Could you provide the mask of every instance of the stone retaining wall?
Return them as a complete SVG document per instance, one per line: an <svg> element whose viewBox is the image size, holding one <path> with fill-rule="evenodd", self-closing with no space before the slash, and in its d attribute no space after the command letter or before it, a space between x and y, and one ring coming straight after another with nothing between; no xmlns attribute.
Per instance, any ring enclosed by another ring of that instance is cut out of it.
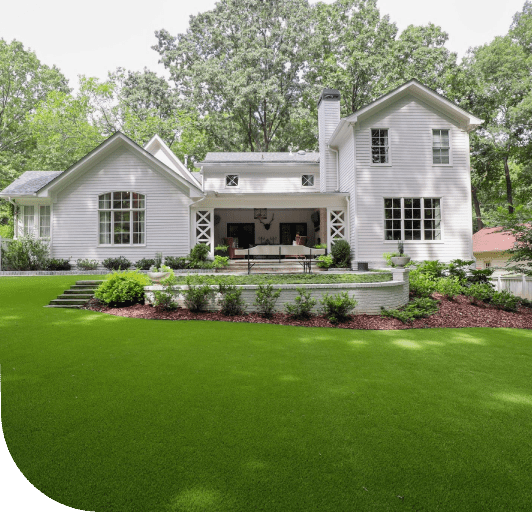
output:
<svg viewBox="0 0 532 512"><path fill-rule="evenodd" d="M276 310L283 312L286 302L293 302L298 293L296 288L303 287L311 292L311 296L319 301L325 293L332 295L346 291L350 297L358 301L354 314L380 314L382 306L388 309L395 309L406 304L409 299L409 287L408 270L400 269L401 270L392 269L393 281L369 283L304 284L276 284L272 285L275 290L281 289L281 294L276 304ZM253 305L258 285L237 285L243 289L242 297L247 305L246 312L254 312L257 308ZM161 285L145 287L147 303L153 303L153 291L164 289ZM207 309L211 311L220 309L214 301ZM183 299L180 295L177 301L180 306L184 307ZM177 289L187 289L186 285L177 285ZM317 312L319 302L314 311Z"/></svg>

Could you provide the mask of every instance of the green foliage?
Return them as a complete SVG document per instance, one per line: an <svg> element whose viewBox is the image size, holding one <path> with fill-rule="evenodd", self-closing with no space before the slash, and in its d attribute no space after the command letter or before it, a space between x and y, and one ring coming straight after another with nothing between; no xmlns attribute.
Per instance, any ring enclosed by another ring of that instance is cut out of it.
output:
<svg viewBox="0 0 532 512"><path fill-rule="evenodd" d="M191 250L189 257L190 260L195 263L198 262L205 262L209 253L210 249L208 245L200 243L194 246Z"/></svg>
<svg viewBox="0 0 532 512"><path fill-rule="evenodd" d="M46 270L55 271L66 271L71 270L71 265L69 261L69 259L64 259L52 258L47 260L46 265Z"/></svg>
<svg viewBox="0 0 532 512"><path fill-rule="evenodd" d="M228 266L229 264L229 257L216 255L214 259L213 265L212 263L213 268L224 268Z"/></svg>
<svg viewBox="0 0 532 512"><path fill-rule="evenodd" d="M520 300L520 298L505 290L499 292L495 291L492 296L490 302L494 306L505 311L514 312L516 311Z"/></svg>
<svg viewBox="0 0 532 512"><path fill-rule="evenodd" d="M467 282L472 284L481 283L486 284L490 283L490 279L494 271L494 268L488 268L486 269L474 269L470 271L470 274L467 278Z"/></svg>
<svg viewBox="0 0 532 512"><path fill-rule="evenodd" d="M349 319L350 314L356 306L358 302L356 300L349 297L347 291L332 295L325 293L320 301L321 306L320 309L320 313L324 315L332 324L344 322Z"/></svg>
<svg viewBox="0 0 532 512"><path fill-rule="evenodd" d="M281 290L274 291L273 286L270 282L265 284L259 284L257 289L256 296L254 303L257 308L260 315L266 318L270 318L275 310L275 306L277 301L281 294Z"/></svg>
<svg viewBox="0 0 532 512"><path fill-rule="evenodd" d="M115 270L113 271L123 270L128 270L131 266L131 262L127 258L123 256L117 257L110 257L102 261L102 265L109 270Z"/></svg>
<svg viewBox="0 0 532 512"><path fill-rule="evenodd" d="M37 270L43 270L47 268L47 263L49 260L49 252L48 243L43 240L28 235L3 245L1 249L2 253L2 267L6 270L18 270L22 271Z"/></svg>
<svg viewBox="0 0 532 512"><path fill-rule="evenodd" d="M177 310L179 306L175 298L179 295L179 291L172 288L165 290L157 290L153 291L154 298L153 302L153 306L158 309L165 311Z"/></svg>
<svg viewBox="0 0 532 512"><path fill-rule="evenodd" d="M333 265L334 259L333 261L333 256L329 255L321 255L316 258L316 265L320 268L328 269L329 268Z"/></svg>
<svg viewBox="0 0 532 512"><path fill-rule="evenodd" d="M460 283L464 284L468 280L467 277L471 271L471 266L476 262L473 260L469 260L453 259L447 267L450 276L456 277Z"/></svg>
<svg viewBox="0 0 532 512"><path fill-rule="evenodd" d="M102 302L111 306L120 306L141 303L144 301L144 287L150 285L150 280L143 274L136 270L132 271L114 272L107 277L100 285L95 292L95 297Z"/></svg>
<svg viewBox="0 0 532 512"><path fill-rule="evenodd" d="M484 302L486 303L490 301L494 293L494 289L490 284L482 283L474 283L464 290L464 294L471 298L469 299L473 304L475 301L480 302Z"/></svg>
<svg viewBox="0 0 532 512"><path fill-rule="evenodd" d="M77 259L76 264L77 268L81 270L96 270L98 267L99 263L97 260L81 259Z"/></svg>
<svg viewBox="0 0 532 512"><path fill-rule="evenodd" d="M383 253L383 258L385 259L386 263L386 265L391 267L395 267L395 266L391 260L392 257L396 257L400 255L399 254L398 252L392 252L390 253Z"/></svg>
<svg viewBox="0 0 532 512"><path fill-rule="evenodd" d="M182 291L185 305L191 312L200 312L205 310L210 301L214 298L215 290L208 284L196 284L198 281L187 275L186 282L188 288Z"/></svg>
<svg viewBox="0 0 532 512"><path fill-rule="evenodd" d="M327 244L323 243L322 244L318 244L314 245L314 248L317 249L327 249Z"/></svg>
<svg viewBox="0 0 532 512"><path fill-rule="evenodd" d="M428 317L438 311L437 301L433 299L424 297L426 298L418 298L411 301L402 308L393 310L386 310L385 308L381 308L381 316L386 317L391 317L399 319L402 323L412 323L415 319Z"/></svg>
<svg viewBox="0 0 532 512"><path fill-rule="evenodd" d="M331 254L333 258L334 262L334 266L340 268L350 268L351 264L351 248L349 244L346 240L336 240L331 247Z"/></svg>
<svg viewBox="0 0 532 512"><path fill-rule="evenodd" d="M246 308L246 304L242 297L243 288L238 288L231 282L219 283L218 290L219 294L218 303L220 306L221 313L226 316L244 315Z"/></svg>
<svg viewBox="0 0 532 512"><path fill-rule="evenodd" d="M458 277L452 276L454 277L445 277L436 279L435 283L435 287L436 291L446 297L450 300L454 300L455 297L461 294L464 290L460 282Z"/></svg>
<svg viewBox="0 0 532 512"><path fill-rule="evenodd" d="M289 303L285 303L285 309L288 314L294 318L299 319L309 319L312 315L312 310L316 304L317 300L311 297L311 292L306 290L301 287L299 287L296 289L299 295L296 296L293 304Z"/></svg>
<svg viewBox="0 0 532 512"><path fill-rule="evenodd" d="M436 286L435 279L428 275L414 271L412 271L409 277L409 281L410 291L414 296L419 297L427 298L431 296L436 290Z"/></svg>
<svg viewBox="0 0 532 512"><path fill-rule="evenodd" d="M442 263L437 260L425 260L415 266L414 270L412 270L410 274L419 274L428 276L431 279L436 279L444 276L445 272L448 268L447 264Z"/></svg>
<svg viewBox="0 0 532 512"><path fill-rule="evenodd" d="M229 246L227 245L219 245L215 247L215 250L218 251L227 253Z"/></svg>
<svg viewBox="0 0 532 512"><path fill-rule="evenodd" d="M144 258L139 260L133 265L139 270L149 270L151 266L155 266L155 259L148 259Z"/></svg>
<svg viewBox="0 0 532 512"><path fill-rule="evenodd" d="M166 256L164 260L165 264L169 267L173 269L185 269L187 266L187 259L183 257Z"/></svg>

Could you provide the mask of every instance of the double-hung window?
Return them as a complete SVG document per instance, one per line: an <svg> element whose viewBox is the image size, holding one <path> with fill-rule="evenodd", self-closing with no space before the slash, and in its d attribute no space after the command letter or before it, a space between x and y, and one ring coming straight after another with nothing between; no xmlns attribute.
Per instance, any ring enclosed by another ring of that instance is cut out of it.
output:
<svg viewBox="0 0 532 512"><path fill-rule="evenodd" d="M99 195L99 243L103 245L140 245L145 244L145 196L134 192L120 191Z"/></svg>
<svg viewBox="0 0 532 512"><path fill-rule="evenodd" d="M385 240L405 240L428 241L441 240L441 213L440 198L384 198Z"/></svg>
<svg viewBox="0 0 532 512"><path fill-rule="evenodd" d="M433 137L432 149L433 159L433 164L435 165L450 164L450 148L449 129L435 129L432 131Z"/></svg>
<svg viewBox="0 0 532 512"><path fill-rule="evenodd" d="M372 164L386 164L390 163L389 152L389 142L388 129L371 129L371 160Z"/></svg>
<svg viewBox="0 0 532 512"><path fill-rule="evenodd" d="M27 205L21 206L20 215L22 220L21 225L21 229L19 229L19 235L24 236L30 236L42 238L50 238L51 234L51 207L48 205Z"/></svg>

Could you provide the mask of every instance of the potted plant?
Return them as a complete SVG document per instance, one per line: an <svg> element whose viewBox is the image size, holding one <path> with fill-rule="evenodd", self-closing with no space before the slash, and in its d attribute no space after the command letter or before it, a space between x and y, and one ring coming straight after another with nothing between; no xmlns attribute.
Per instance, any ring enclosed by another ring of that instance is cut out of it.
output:
<svg viewBox="0 0 532 512"><path fill-rule="evenodd" d="M404 254L404 242L399 240L398 245L398 256L393 256L391 257L391 261L395 266L399 267L403 267L407 265L410 261L411 257L406 254Z"/></svg>
<svg viewBox="0 0 532 512"><path fill-rule="evenodd" d="M171 268L161 263L160 266L154 266L156 265L151 266L148 272L147 271L147 275L153 282L158 283L169 277L173 273Z"/></svg>

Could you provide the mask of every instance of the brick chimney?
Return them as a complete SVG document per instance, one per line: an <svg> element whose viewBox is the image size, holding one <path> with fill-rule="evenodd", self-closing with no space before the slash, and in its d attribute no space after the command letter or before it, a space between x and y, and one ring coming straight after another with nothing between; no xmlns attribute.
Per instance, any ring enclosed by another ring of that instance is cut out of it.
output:
<svg viewBox="0 0 532 512"><path fill-rule="evenodd" d="M336 164L336 154L327 148L327 144L330 138L340 121L340 93L338 90L325 88L322 92L318 104L319 147L320 159L320 192L334 192L337 187L336 179L337 175Z"/></svg>

